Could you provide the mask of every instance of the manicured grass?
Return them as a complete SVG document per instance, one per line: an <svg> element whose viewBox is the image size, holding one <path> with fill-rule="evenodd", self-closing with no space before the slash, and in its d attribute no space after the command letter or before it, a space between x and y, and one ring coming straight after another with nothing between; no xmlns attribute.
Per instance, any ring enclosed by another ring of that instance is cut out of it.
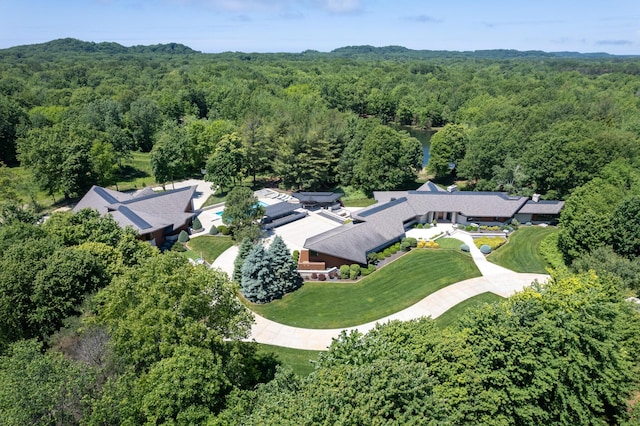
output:
<svg viewBox="0 0 640 426"><path fill-rule="evenodd" d="M212 205L220 203L225 201L227 193L225 193L221 195L215 194L210 195L204 203L202 207L206 207Z"/></svg>
<svg viewBox="0 0 640 426"><path fill-rule="evenodd" d="M312 372L315 368L314 363L318 358L320 351L304 350L262 344L258 344L258 353L267 354L271 353L275 355L277 360L281 362L284 365L291 367L294 372L295 373L301 376L306 376Z"/></svg>
<svg viewBox="0 0 640 426"><path fill-rule="evenodd" d="M442 249L454 249L458 251L459 252L463 252L460 250L460 246L465 243L464 242L455 238L451 238L445 237L444 238L440 238L435 241L440 245L441 250ZM469 253L465 253L465 254L470 255Z"/></svg>
<svg viewBox="0 0 640 426"><path fill-rule="evenodd" d="M470 256L450 250L412 250L412 251L380 269L371 275L356 282L307 282L303 287L279 300L263 305L249 304L250 309L271 320L292 326L308 328L337 328L353 326L377 320L411 306L430 294L453 283L481 275Z"/></svg>
<svg viewBox="0 0 640 426"><path fill-rule="evenodd" d="M550 234L558 232L558 228L552 227L529 226L520 228L511 235L507 244L498 249L487 257L489 261L517 272L528 273L546 273L546 269L549 265L541 254L539 249L541 241Z"/></svg>
<svg viewBox="0 0 640 426"><path fill-rule="evenodd" d="M372 198L365 198L361 199L357 199L347 200L343 201L343 205L346 207L367 207L376 203L376 200Z"/></svg>
<svg viewBox="0 0 640 426"><path fill-rule="evenodd" d="M470 298L456 305L435 319L436 324L441 328L445 328L458 319L467 309L486 303L492 303L504 300L504 298L493 293L489 292L486 292Z"/></svg>
<svg viewBox="0 0 640 426"><path fill-rule="evenodd" d="M234 244L230 236L213 236L205 235L192 238L187 244L188 249L198 255L195 257L200 257L200 253L205 261L210 264L222 253Z"/></svg>

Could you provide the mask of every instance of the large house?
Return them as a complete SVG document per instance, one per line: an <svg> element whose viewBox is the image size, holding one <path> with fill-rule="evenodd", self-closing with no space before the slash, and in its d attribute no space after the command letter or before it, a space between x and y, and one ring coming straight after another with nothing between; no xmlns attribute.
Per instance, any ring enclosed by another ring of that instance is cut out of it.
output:
<svg viewBox="0 0 640 426"><path fill-rule="evenodd" d="M374 192L376 204L353 215L353 222L309 238L305 241L304 248L309 250L308 261L314 264L324 264L329 267L352 263L367 264L367 253L375 252L401 240L405 235L405 231L417 223L425 224L434 222L458 224L501 225L516 219L522 223L530 222L534 223L549 222L557 218L564 204L564 201L542 201L536 196L532 199L520 196L513 196L500 192L461 192L443 190L432 183L428 182L416 191L396 191Z"/></svg>
<svg viewBox="0 0 640 426"><path fill-rule="evenodd" d="M163 244L167 236L178 234L181 230L187 229L194 215L192 199L197 186L193 186L161 192L155 192L150 187L131 193L124 193L97 186L93 186L77 204L72 211L76 212L85 208L96 209L101 215L110 214L122 228L130 226L137 232L142 240L148 241L153 245L159 246Z"/></svg>

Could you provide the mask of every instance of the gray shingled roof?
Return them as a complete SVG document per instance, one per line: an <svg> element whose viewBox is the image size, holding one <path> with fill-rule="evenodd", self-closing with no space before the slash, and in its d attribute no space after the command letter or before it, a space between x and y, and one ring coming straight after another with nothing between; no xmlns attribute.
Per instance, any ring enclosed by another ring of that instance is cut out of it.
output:
<svg viewBox="0 0 640 426"><path fill-rule="evenodd" d="M298 199L302 203L332 203L338 200L343 195L342 193L326 192L296 192L291 194L294 198Z"/></svg>
<svg viewBox="0 0 640 426"><path fill-rule="evenodd" d="M426 181L423 185L418 188L417 191L424 192L447 192L447 190L438 186L437 185L430 181Z"/></svg>
<svg viewBox="0 0 640 426"><path fill-rule="evenodd" d="M123 227L130 226L140 234L144 234L167 228L172 229L178 228L186 224L194 214L188 211L191 205L191 200L196 189L196 186L187 187L163 192L156 192L146 189L130 194L111 190L94 185L77 204L72 211L76 212L84 208L91 208L96 210L101 214L111 214L116 221Z"/></svg>
<svg viewBox="0 0 640 426"><path fill-rule="evenodd" d="M518 213L529 214L544 214L555 215L559 214L564 205L564 201L550 200L544 200L536 202L530 200L522 207Z"/></svg>
<svg viewBox="0 0 640 426"><path fill-rule="evenodd" d="M450 192L430 189L426 191L390 191L374 192L374 196L378 203L353 215L354 220L360 222L336 228L306 240L304 247L308 249L361 263L366 263L366 253L373 251L404 235L404 223L416 217L432 212L456 212L468 217L512 217L517 213L558 214L564 204L562 201L546 201L534 203L526 197L514 196L498 192Z"/></svg>
<svg viewBox="0 0 640 426"><path fill-rule="evenodd" d="M287 215L301 207L297 204L293 204L286 202L280 202L273 204L265 206L265 216L271 219L276 219L283 216Z"/></svg>

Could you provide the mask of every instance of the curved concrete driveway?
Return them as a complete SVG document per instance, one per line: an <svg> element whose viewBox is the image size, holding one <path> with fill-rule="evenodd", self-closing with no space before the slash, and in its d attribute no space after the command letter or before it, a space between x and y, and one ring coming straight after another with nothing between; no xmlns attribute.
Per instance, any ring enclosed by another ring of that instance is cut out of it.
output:
<svg viewBox="0 0 640 426"><path fill-rule="evenodd" d="M430 295L412 306L394 314L369 323L349 328L331 329L307 329L288 326L269 320L254 313L255 321L251 331L251 340L261 343L300 349L315 350L326 350L334 338L338 337L342 330L356 330L365 333L372 329L379 323L385 323L392 320L409 320L425 316L437 317L459 303L469 298L485 292L492 292L501 296L507 297L529 285L535 280L542 282L546 281L550 276L541 274L517 273L489 262L474 244L471 235L457 231L455 237L465 242L470 248L472 257L483 276L455 283Z"/></svg>

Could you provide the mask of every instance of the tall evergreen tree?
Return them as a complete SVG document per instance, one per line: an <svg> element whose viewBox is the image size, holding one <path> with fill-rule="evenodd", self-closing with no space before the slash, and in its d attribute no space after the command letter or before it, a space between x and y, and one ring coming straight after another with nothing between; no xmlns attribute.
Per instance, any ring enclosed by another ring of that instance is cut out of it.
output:
<svg viewBox="0 0 640 426"><path fill-rule="evenodd" d="M302 285L302 279L297 270L290 252L283 240L280 236L276 236L273 241L267 253L270 258L273 272L278 291L281 295L294 291Z"/></svg>
<svg viewBox="0 0 640 426"><path fill-rule="evenodd" d="M241 243L239 247L239 251L234 261L234 267L232 279L236 282L240 282L242 278L242 267L245 259L253 247L253 242L248 238L244 238Z"/></svg>
<svg viewBox="0 0 640 426"><path fill-rule="evenodd" d="M244 296L250 301L256 303L267 303L274 299L278 295L273 291L276 288L275 281L270 259L263 247L261 245L257 245L250 250L245 259L242 269L241 290Z"/></svg>

